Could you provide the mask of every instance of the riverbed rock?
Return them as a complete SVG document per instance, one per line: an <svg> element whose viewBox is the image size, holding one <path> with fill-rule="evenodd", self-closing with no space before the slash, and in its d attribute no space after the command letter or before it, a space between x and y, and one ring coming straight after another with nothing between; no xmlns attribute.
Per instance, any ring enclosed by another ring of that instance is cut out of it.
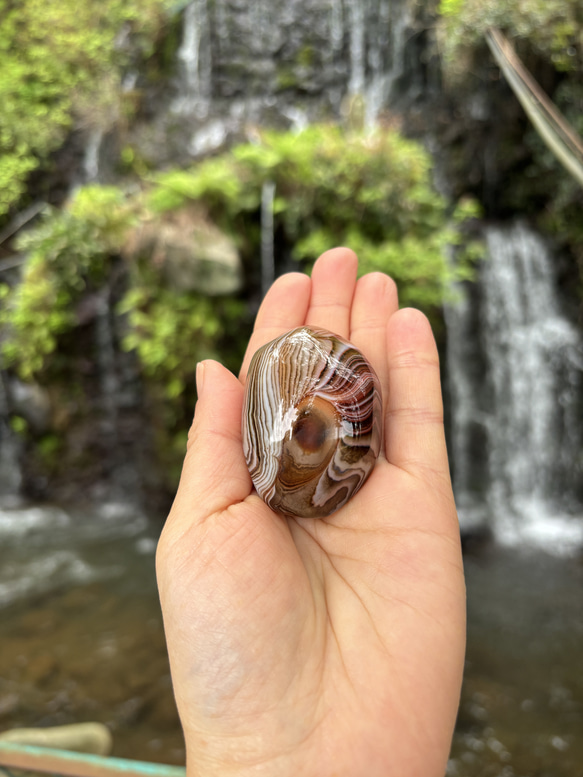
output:
<svg viewBox="0 0 583 777"><path fill-rule="evenodd" d="M110 731L105 725L95 722L87 722L76 724L43 728L30 728L14 729L0 733L0 740L16 744L45 747L105 756L110 755L112 748L112 737Z"/></svg>

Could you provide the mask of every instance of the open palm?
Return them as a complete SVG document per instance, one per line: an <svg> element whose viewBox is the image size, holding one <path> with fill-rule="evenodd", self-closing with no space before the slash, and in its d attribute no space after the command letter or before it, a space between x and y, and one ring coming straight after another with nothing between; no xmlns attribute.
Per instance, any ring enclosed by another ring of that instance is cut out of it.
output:
<svg viewBox="0 0 583 777"><path fill-rule="evenodd" d="M296 273L281 277L272 287L261 307L239 380L216 362L205 362L199 370L199 397L179 490L157 550L158 577L175 693L187 744L187 764L190 775L226 774L443 777L459 696L464 646L464 588L458 529L445 449L437 352L429 324L419 311L398 310L396 288L390 278L375 272L356 281L357 258L348 249L334 249L318 259L311 278ZM383 450L368 482L346 506L326 519L285 519L271 511L255 494L243 457L240 422L245 373L255 349L288 330L304 324L329 329L359 346L377 371L382 387L385 428Z"/></svg>

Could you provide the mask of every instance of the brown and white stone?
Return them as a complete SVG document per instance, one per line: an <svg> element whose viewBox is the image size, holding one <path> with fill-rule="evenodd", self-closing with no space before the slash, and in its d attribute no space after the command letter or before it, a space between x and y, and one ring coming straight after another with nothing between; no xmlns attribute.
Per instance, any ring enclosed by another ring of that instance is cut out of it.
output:
<svg viewBox="0 0 583 777"><path fill-rule="evenodd" d="M372 471L381 446L382 415L380 386L374 370L359 350L344 339L327 331L304 326L293 330L262 347L253 357L247 377L242 423L244 454L256 491L272 509L286 516L323 518L342 507L362 486Z"/></svg>

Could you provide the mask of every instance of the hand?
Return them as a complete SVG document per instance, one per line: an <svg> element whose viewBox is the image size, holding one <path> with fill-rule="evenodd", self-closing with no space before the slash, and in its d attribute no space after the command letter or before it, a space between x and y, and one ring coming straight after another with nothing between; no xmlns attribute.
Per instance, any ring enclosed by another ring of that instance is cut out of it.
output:
<svg viewBox="0 0 583 777"><path fill-rule="evenodd" d="M216 362L206 361L198 367L199 396L179 489L161 538L157 556L158 579L176 700L186 739L188 775L229 775L385 777L444 777L459 698L465 642L465 594L457 518L450 481L443 428L438 356L430 325L420 311L398 308L396 286L387 276L375 272L356 280L357 258L349 249L333 249L318 259L311 278L295 273L278 278L261 306L239 380ZM346 506L326 519L285 519L271 511L254 492L241 449L241 411L246 370L256 348L303 323L331 330L358 346L375 368L382 386L384 414L384 448L367 483Z"/></svg>

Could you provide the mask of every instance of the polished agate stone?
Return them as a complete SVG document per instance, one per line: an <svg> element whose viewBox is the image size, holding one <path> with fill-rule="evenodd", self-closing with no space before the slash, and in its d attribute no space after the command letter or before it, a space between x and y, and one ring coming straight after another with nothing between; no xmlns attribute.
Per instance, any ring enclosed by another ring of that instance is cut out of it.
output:
<svg viewBox="0 0 583 777"><path fill-rule="evenodd" d="M340 508L361 488L373 469L381 444L382 415L380 386L376 374L361 352L344 339L327 331L304 326L293 330L265 345L254 354L247 377L242 423L244 454L255 489L269 507L285 516L324 518Z"/></svg>

